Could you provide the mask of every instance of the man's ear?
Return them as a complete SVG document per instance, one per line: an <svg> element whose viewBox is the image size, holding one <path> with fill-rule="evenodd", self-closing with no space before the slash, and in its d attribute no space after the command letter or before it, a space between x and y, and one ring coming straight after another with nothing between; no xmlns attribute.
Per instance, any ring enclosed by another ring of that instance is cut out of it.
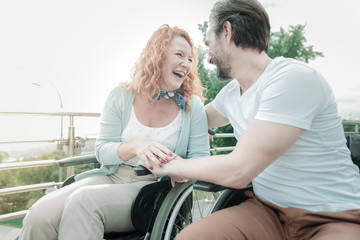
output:
<svg viewBox="0 0 360 240"><path fill-rule="evenodd" d="M225 38L226 42L230 43L232 39L232 30L231 23L229 21L225 21L223 24L222 28L223 32L223 37Z"/></svg>

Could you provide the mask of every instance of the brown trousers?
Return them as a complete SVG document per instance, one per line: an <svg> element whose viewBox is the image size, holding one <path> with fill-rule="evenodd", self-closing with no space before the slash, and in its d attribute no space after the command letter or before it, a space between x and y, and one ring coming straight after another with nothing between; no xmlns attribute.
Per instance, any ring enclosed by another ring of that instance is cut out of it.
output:
<svg viewBox="0 0 360 240"><path fill-rule="evenodd" d="M340 212L312 212L305 210L291 207L287 208L282 208L272 204L262 201L250 192L247 192L249 199L239 205L221 210L205 218L186 227L176 238L176 240L245 240L360 240L360 210L351 210Z"/></svg>

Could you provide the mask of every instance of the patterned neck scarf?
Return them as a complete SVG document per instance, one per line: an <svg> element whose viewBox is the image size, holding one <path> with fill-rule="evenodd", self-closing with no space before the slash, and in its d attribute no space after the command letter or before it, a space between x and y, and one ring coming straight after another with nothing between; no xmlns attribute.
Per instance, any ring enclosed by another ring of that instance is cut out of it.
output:
<svg viewBox="0 0 360 240"><path fill-rule="evenodd" d="M159 96L155 95L153 96L153 100L155 100L156 101L161 99L164 98L168 100L168 99L173 98L182 110L186 111L186 99L180 94L175 90L174 91L166 92L162 90L161 89Z"/></svg>

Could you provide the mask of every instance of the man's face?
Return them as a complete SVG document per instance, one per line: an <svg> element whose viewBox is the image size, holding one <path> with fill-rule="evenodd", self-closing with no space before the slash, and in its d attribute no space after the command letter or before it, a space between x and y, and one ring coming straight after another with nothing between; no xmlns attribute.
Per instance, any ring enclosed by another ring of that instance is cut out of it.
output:
<svg viewBox="0 0 360 240"><path fill-rule="evenodd" d="M231 69L230 59L224 48L223 44L220 40L221 33L220 36L216 36L215 32L209 26L209 29L207 33L206 38L205 44L207 45L209 49L208 56L208 61L210 64L214 64L217 68L217 76L220 80L224 81L228 80L232 78L230 75Z"/></svg>

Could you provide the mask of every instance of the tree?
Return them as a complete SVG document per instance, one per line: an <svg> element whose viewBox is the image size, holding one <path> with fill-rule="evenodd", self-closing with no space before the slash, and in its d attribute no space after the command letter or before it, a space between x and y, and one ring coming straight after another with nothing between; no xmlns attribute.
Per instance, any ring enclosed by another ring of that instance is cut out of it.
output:
<svg viewBox="0 0 360 240"><path fill-rule="evenodd" d="M36 168L29 168L19 169L5 170L1 172L0 177L0 188L7 188L16 186L20 186L48 182L57 182L59 177L59 167L55 165L51 166ZM0 196L0 214L2 214L22 210L27 209L41 197L45 195L45 190L39 190L35 191ZM48 154L44 154L39 157L34 157L26 158L22 161L33 161L51 159L60 160L60 151L56 150ZM93 169L93 164L85 164L83 165L75 166L75 173L77 173ZM63 176L65 176L65 170L67 169L63 169ZM61 155L66 156L66 154L64 153Z"/></svg>
<svg viewBox="0 0 360 240"><path fill-rule="evenodd" d="M290 26L288 31L286 31L281 27L279 32L271 33L270 38L268 55L272 58L280 56L288 57L307 62L314 59L319 56L323 58L323 53L319 52L313 50L313 46L305 46L306 40L304 35L305 29L305 25L298 25L294 26ZM220 81L216 78L216 71L206 69L204 63L207 57L207 51L202 46L198 46L197 51L199 56L198 69L200 78L206 90L205 93L206 100L205 105L214 99L216 95L229 81L224 82ZM232 138L217 138L211 145L211 147L226 146L236 146L236 140ZM217 133L233 133L233 129L231 125L226 126L215 129ZM208 28L208 22L203 22L203 24L198 24L198 29L203 33L203 41L205 41L207 28Z"/></svg>
<svg viewBox="0 0 360 240"><path fill-rule="evenodd" d="M313 46L305 46L306 40L304 35L305 31L305 25L298 25L294 26L290 25L287 32L281 27L279 32L275 32L271 34L269 45L269 49L268 53L269 57L274 58L278 56L282 56L295 59L306 62L309 62L309 60L312 60L319 56L323 58L323 53L319 52L313 50Z"/></svg>
<svg viewBox="0 0 360 240"><path fill-rule="evenodd" d="M13 194L0 196L0 214L3 214L16 211L20 209L24 209L26 206L29 199L28 195L23 193L22 192L19 198L19 194ZM14 173L15 173L16 170L6 170L1 172L0 177L0 188L4 188L16 186L18 183L17 179Z"/></svg>

